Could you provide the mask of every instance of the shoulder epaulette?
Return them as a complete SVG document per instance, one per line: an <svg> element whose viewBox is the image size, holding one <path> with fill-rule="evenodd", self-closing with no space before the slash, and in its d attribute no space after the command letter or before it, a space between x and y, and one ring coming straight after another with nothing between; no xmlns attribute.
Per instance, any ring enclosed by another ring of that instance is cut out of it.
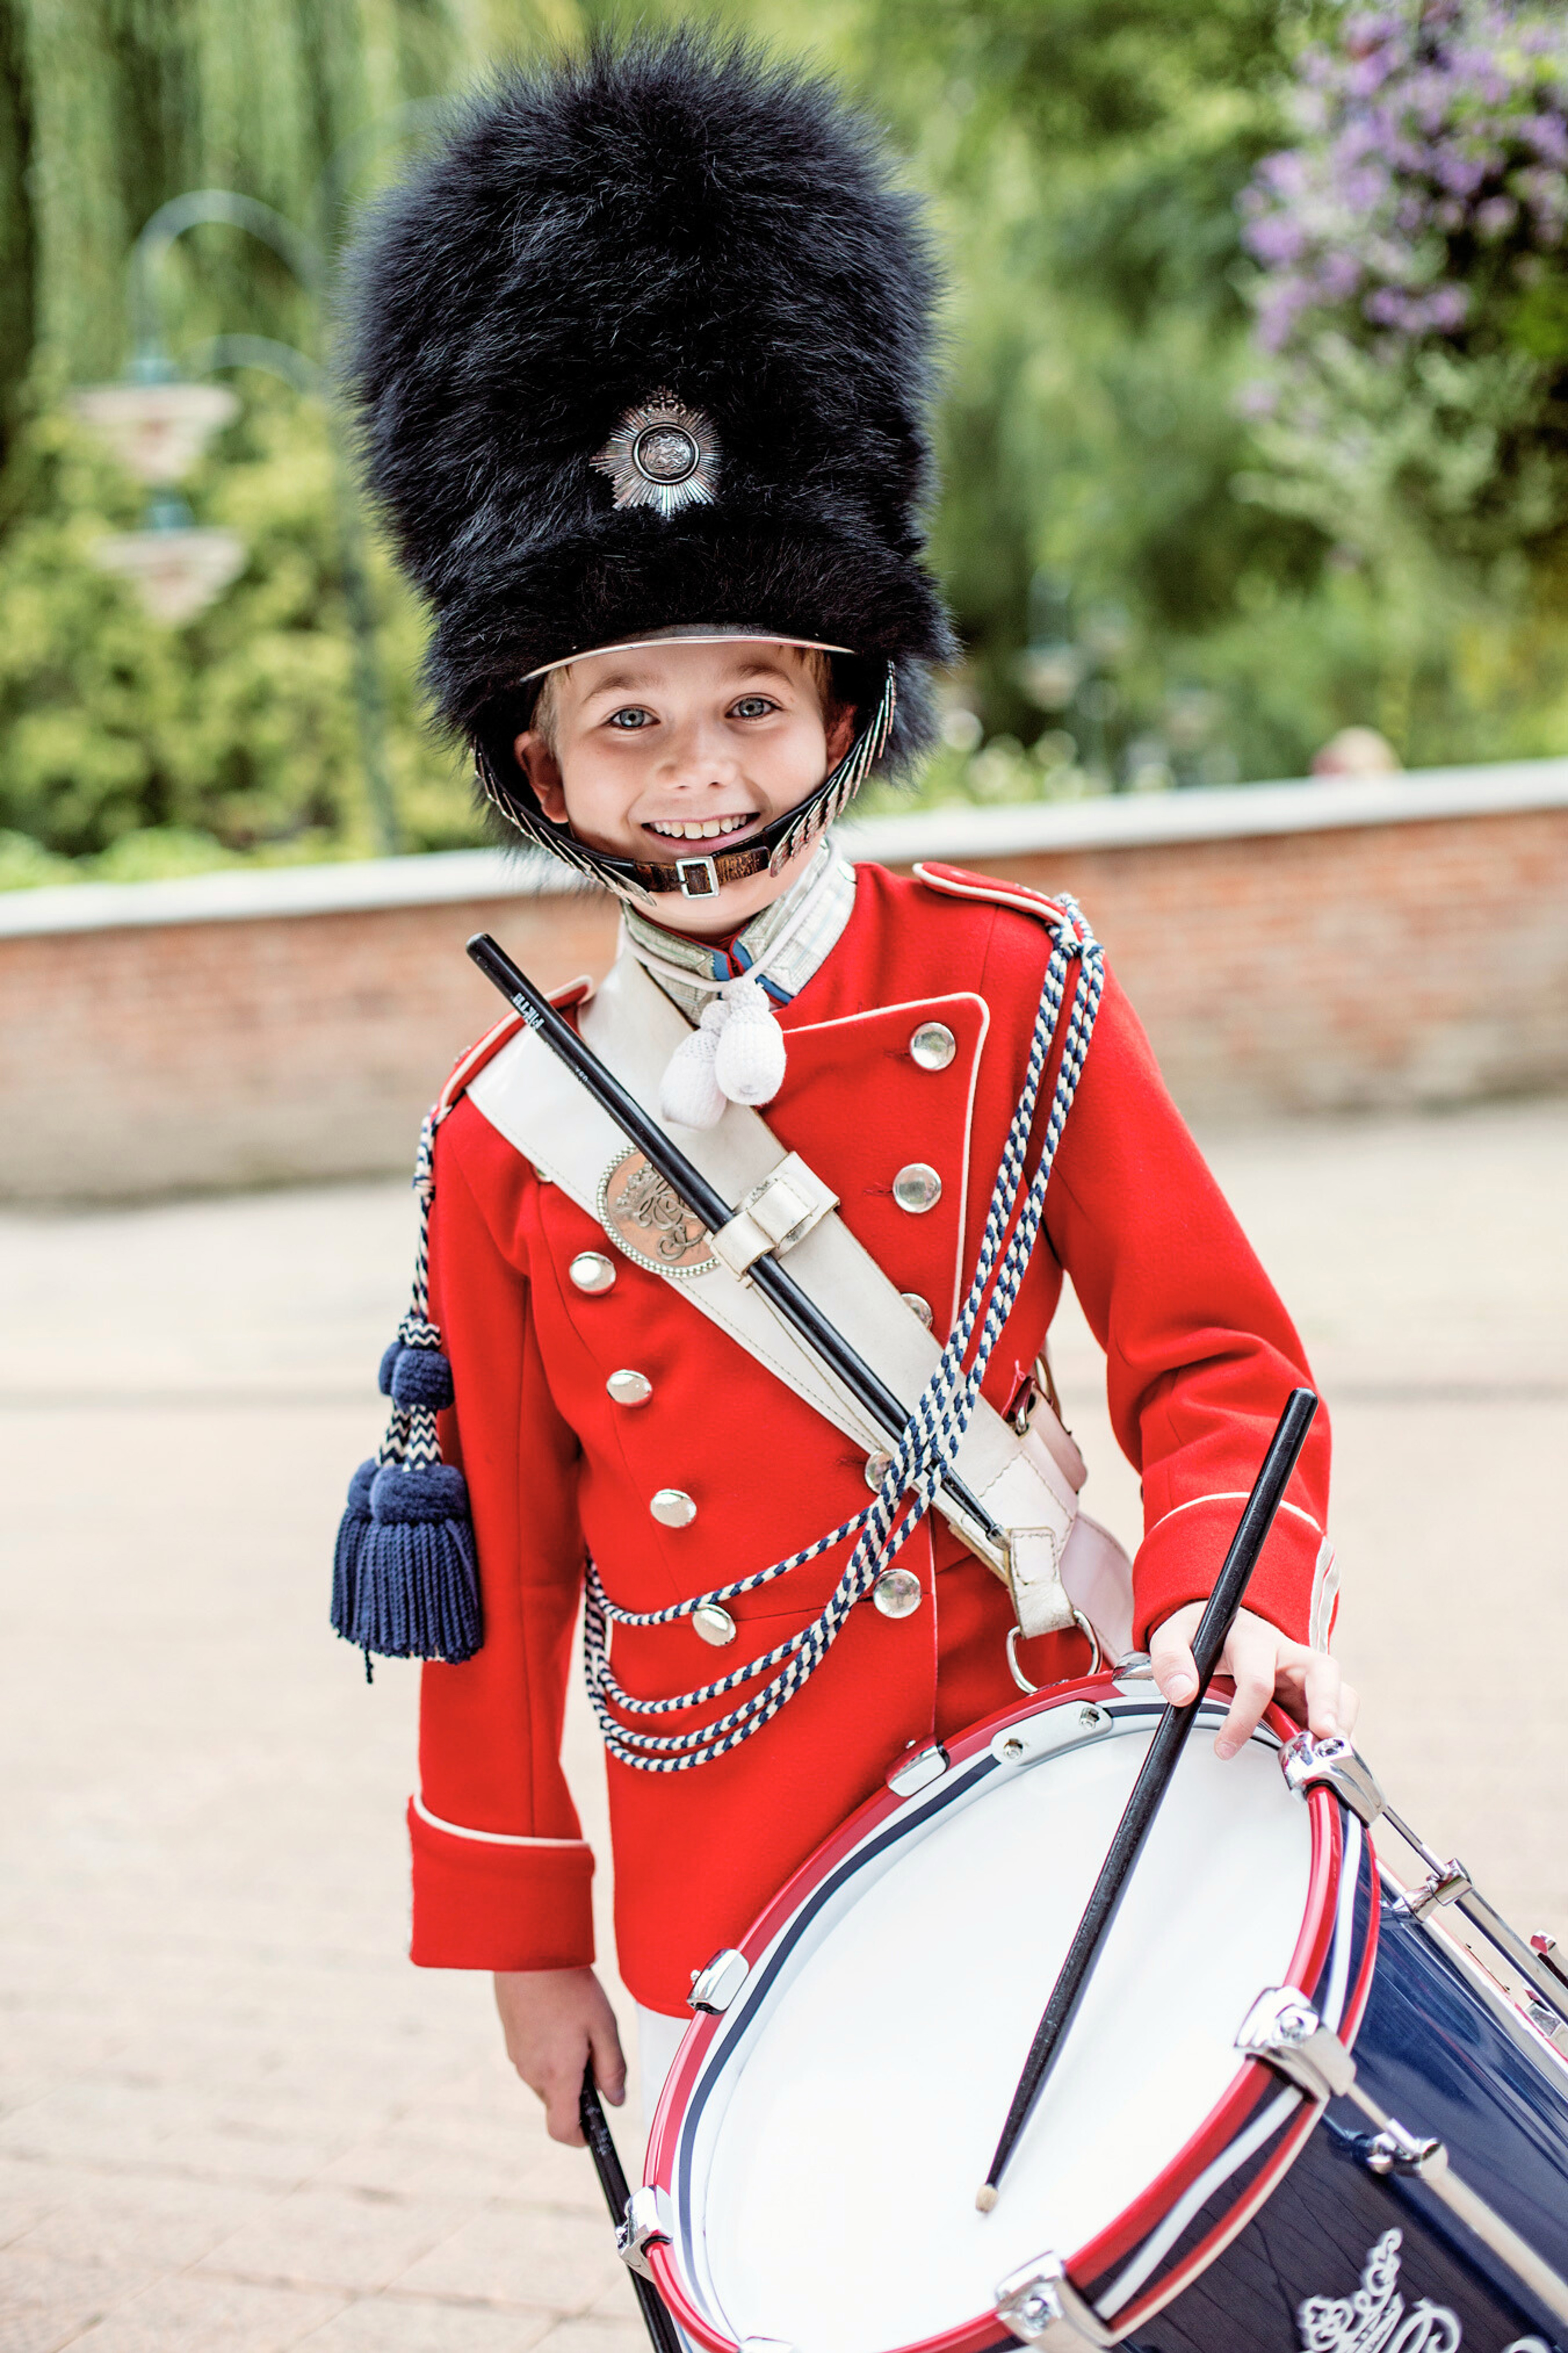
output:
<svg viewBox="0 0 1568 2353"><path fill-rule="evenodd" d="M457 1061L434 1106L436 1124L439 1125L463 1093L492 1059L512 1039L522 1025L522 1015L512 1011L503 1017ZM550 1002L559 1010L570 1010L587 1001L595 992L595 983L584 974L550 994Z"/></svg>
<svg viewBox="0 0 1568 2353"><path fill-rule="evenodd" d="M1005 906L1054 924L1061 922L1064 911L1060 904L1026 884L977 874L944 864L921 861L914 864L912 873L921 883L943 895Z"/></svg>

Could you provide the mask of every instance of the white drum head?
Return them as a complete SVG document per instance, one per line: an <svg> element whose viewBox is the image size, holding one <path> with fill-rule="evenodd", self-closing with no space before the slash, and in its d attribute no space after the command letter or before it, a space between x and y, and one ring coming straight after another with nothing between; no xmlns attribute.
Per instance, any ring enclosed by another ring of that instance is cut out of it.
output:
<svg viewBox="0 0 1568 2353"><path fill-rule="evenodd" d="M1221 1766L1201 1721L1142 1859L1063 2054L986 2217L973 2207L1027 2048L1151 1737L1152 1716L1121 1717L1116 1732L1018 1770L994 1771L943 1805L942 1784L911 1808L924 1826L858 1871L797 1941L765 2000L742 2000L689 2102L675 2188L681 2265L698 2306L729 2337L770 2338L805 2353L877 2353L923 2342L990 2312L1001 2277L1049 2249L1068 2259L1135 2201L1199 2127L1238 2073L1235 2033L1258 1992L1285 1977L1307 1908L1311 1835L1307 1810L1284 1788L1275 1746L1258 1740Z"/></svg>

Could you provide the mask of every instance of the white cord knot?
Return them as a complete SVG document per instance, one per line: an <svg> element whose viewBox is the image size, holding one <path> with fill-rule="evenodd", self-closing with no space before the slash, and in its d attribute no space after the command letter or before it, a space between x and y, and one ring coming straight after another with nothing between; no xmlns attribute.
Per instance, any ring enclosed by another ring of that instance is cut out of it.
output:
<svg viewBox="0 0 1568 2353"><path fill-rule="evenodd" d="M729 1102L756 1106L771 1102L784 1083L787 1060L784 1036L763 987L750 973L728 981L703 1010L699 1027L676 1050L661 1081L659 1113L672 1124L701 1131L717 1126Z"/></svg>

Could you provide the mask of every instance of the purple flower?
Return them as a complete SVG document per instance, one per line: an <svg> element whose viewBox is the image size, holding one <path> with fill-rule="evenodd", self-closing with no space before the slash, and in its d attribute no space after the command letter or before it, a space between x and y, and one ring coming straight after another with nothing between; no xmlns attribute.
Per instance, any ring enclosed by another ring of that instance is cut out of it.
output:
<svg viewBox="0 0 1568 2353"><path fill-rule="evenodd" d="M1519 219L1520 208L1512 196L1499 195L1486 199L1476 206L1473 217L1477 233L1486 242L1496 242L1511 230Z"/></svg>
<svg viewBox="0 0 1568 2353"><path fill-rule="evenodd" d="M1360 9L1342 20L1336 39L1310 48L1300 62L1296 143L1262 160L1241 202L1243 242L1256 267L1255 306L1259 342L1276 353L1310 353L1326 331L1390 361L1418 344L1471 334L1493 320L1498 291L1530 256L1554 269L1568 231L1568 12L1559 0L1397 0L1397 5ZM1509 268L1500 282L1489 255L1501 251Z"/></svg>

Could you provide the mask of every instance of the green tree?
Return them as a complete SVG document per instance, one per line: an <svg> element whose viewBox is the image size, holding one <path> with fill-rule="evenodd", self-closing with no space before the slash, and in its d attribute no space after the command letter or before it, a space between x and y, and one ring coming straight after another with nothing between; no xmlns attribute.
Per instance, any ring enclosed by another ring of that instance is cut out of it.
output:
<svg viewBox="0 0 1568 2353"><path fill-rule="evenodd" d="M595 26L701 17L804 54L840 76L890 128L932 209L950 278L934 549L969 654L956 689L994 740L978 765L955 752L936 765L928 790L994 797L1073 784L1070 750L1121 777L1289 775L1342 723L1378 723L1410 760L1557 748L1565 717L1557 639L1515 600L1467 601L1440 567L1408 575L1398 597L1346 565L1331 504L1294 497L1277 428L1242 414L1253 372L1237 201L1266 152L1283 143L1297 57L1338 15L1331 0L816 0L808 16L781 0L281 0L267 12L198 7L195 0L0 0L0 826L75 857L304 855L366 841L349 704L349 660L338 543L320 414L247 379L247 420L224 438L191 491L200 518L239 527L250 549L245 574L197 625L159 632L91 560L94 536L134 520L135 498L58 417L65 386L114 375L127 359L123 269L134 234L167 196L208 184L258 197L333 248L362 199L417 135L408 105L468 84L494 60L579 45ZM202 227L178 240L161 283L175 348L226 331L273 334L320 356L323 322L267 248L226 227ZM410 845L474 838L466 786L450 755L424 734L416 694L421 617L379 559L376 580L396 778ZM1079 666L1065 708L1041 702L1045 670L1026 649L1064 638Z"/></svg>
<svg viewBox="0 0 1568 2353"><path fill-rule="evenodd" d="M152 622L129 586L94 563L97 537L138 519L139 494L81 428L53 414L31 427L16 460L27 475L26 512L11 530L0 563L0 825L63 855L109 857L108 871L138 871L158 857L212 863L243 851L286 858L371 850L374 839L358 755L326 421L318 405L284 396L263 379L248 384L247 410L189 487L203 520L237 529L247 545L247 567L226 594L184 629ZM416 702L422 626L409 594L383 555L372 581L381 622L382 682L392 723L394 779L409 848L448 847L480 838L456 762L424 732Z"/></svg>

